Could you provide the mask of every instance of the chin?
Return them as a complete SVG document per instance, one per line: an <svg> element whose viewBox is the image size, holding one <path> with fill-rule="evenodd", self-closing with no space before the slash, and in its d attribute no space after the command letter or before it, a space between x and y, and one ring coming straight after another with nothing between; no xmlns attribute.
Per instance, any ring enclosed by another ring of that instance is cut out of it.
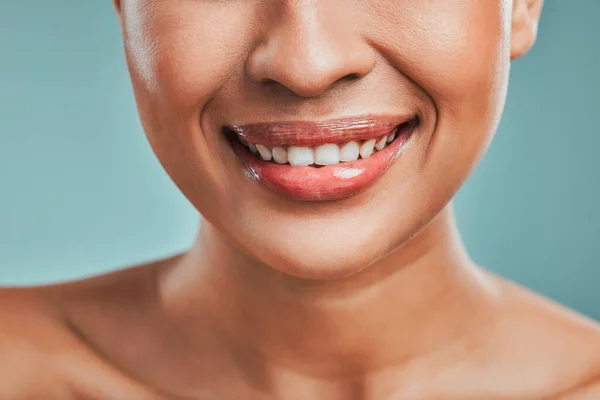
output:
<svg viewBox="0 0 600 400"><path fill-rule="evenodd" d="M378 229L377 224L366 225L367 221L338 221L338 223L326 219L320 221L279 224L273 227L265 226L260 235L254 235L251 243L243 243L248 253L259 262L273 269L296 278L316 280L329 280L343 278L356 273L378 260L388 250L389 234ZM316 235L315 232L324 232Z"/></svg>
<svg viewBox="0 0 600 400"><path fill-rule="evenodd" d="M333 249L316 245L308 248L297 248L290 250L275 252L266 256L266 264L270 267L278 271L290 276L301 279L314 280L333 280L345 278L360 271L378 259L378 257L362 251L358 251L348 252L347 249Z"/></svg>

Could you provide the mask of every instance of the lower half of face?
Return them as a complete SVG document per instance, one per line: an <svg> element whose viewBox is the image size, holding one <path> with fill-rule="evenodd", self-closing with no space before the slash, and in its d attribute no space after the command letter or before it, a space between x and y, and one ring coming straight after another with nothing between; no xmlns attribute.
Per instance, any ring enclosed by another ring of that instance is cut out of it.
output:
<svg viewBox="0 0 600 400"><path fill-rule="evenodd" d="M304 2L282 0L202 1L128 0L122 5L127 56L141 119L155 153L176 184L204 217L250 257L284 272L298 276L316 278L344 276L358 270L396 248L424 227L451 199L485 151L493 135L503 107L509 67L508 41L509 30L508 1L455 0L392 0Z"/></svg>

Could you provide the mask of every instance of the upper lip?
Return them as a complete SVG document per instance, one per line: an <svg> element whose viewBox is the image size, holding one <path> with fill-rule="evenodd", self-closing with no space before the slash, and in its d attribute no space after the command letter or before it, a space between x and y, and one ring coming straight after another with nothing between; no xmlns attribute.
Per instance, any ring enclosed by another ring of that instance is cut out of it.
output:
<svg viewBox="0 0 600 400"><path fill-rule="evenodd" d="M295 121L257 122L245 124L235 124L224 127L236 133L238 137L249 143L270 146L285 146L289 145L311 147L327 143L338 143L374 139L389 135L400 125L416 119L416 115L412 114L396 115L398 114L378 115L371 114L362 116L312 121L303 120Z"/></svg>

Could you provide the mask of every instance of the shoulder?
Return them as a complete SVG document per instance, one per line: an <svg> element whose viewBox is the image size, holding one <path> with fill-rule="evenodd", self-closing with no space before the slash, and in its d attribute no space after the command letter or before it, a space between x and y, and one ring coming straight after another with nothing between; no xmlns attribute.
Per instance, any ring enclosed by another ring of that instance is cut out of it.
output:
<svg viewBox="0 0 600 400"><path fill-rule="evenodd" d="M15 400L35 400L39 399L52 400L97 400L126 398L133 400L163 400L162 398L130 377L113 368L89 348L66 330L41 324L40 334L28 333L8 336L4 330L0 336L0 398Z"/></svg>
<svg viewBox="0 0 600 400"><path fill-rule="evenodd" d="M0 399L26 400L42 398L51 400L55 399L76 398L77 394L82 392L83 386L80 378L72 371L82 371L94 365L93 359L85 348L67 328L53 304L38 291L29 289L0 289L0 377ZM98 374L98 378L102 379L103 374Z"/></svg>
<svg viewBox="0 0 600 400"><path fill-rule="evenodd" d="M30 288L0 288L0 377L0 399L22 400L39 399L105 399L109 398L154 399L159 398L130 377L114 368L80 336L72 320L73 315L97 320L110 313L110 307L124 300L140 299L143 291L151 291L150 277L153 273L152 269L139 267L78 281ZM131 301L132 307L136 306L135 301Z"/></svg>
<svg viewBox="0 0 600 400"><path fill-rule="evenodd" d="M53 370L47 368L45 355L59 350L56 342L61 340L57 338L55 315L43 300L29 291L16 289L1 289L0 297L0 374L3 378L0 382L0 398L22 399L35 398L43 389L47 389L49 393L62 390L62 384L54 380ZM32 376L38 376L39 382L33 387Z"/></svg>
<svg viewBox="0 0 600 400"><path fill-rule="evenodd" d="M527 383L536 386L537 393L544 394L549 399L589 399L583 393L595 393L591 398L600 399L600 324L596 321L540 295L532 292L513 283L502 281L506 310L495 340L498 345L498 358L503 359L509 358L520 375L529 379ZM580 397L559 397L568 395Z"/></svg>

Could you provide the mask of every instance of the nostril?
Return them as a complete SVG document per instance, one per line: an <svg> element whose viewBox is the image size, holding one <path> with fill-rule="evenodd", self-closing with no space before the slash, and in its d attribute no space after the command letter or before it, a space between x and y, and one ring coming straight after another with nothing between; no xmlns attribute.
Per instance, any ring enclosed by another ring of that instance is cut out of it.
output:
<svg viewBox="0 0 600 400"><path fill-rule="evenodd" d="M338 83L348 83L356 81L360 79L361 77L361 75L357 73L351 73L340 78L335 82Z"/></svg>

